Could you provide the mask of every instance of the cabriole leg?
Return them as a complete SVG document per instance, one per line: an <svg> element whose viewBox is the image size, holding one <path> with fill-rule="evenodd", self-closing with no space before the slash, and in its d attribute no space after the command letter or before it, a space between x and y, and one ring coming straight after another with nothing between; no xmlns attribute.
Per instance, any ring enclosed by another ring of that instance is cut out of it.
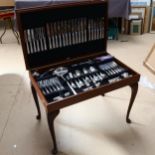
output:
<svg viewBox="0 0 155 155"><path fill-rule="evenodd" d="M38 99L37 94L31 82L31 88L34 100L35 100L35 102L37 109L38 114L37 115L36 117L39 121L41 118L41 113Z"/></svg>
<svg viewBox="0 0 155 155"><path fill-rule="evenodd" d="M131 89L131 96L128 108L126 117L126 121L127 123L131 123L131 121L129 117L131 110L131 109L133 105L133 103L137 94L138 88L138 83L134 83L136 84L130 85Z"/></svg>
<svg viewBox="0 0 155 155"><path fill-rule="evenodd" d="M54 121L57 116L58 115L60 111L58 110L55 111L47 113L47 118L49 127L53 142L53 147L52 152L53 154L57 154L58 151L57 146L55 132L54 125Z"/></svg>

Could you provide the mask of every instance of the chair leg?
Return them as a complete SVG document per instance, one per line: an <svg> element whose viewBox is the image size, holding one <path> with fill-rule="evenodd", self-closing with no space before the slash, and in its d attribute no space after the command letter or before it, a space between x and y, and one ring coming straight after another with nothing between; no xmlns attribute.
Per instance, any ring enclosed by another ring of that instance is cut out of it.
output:
<svg viewBox="0 0 155 155"><path fill-rule="evenodd" d="M4 30L1 36L0 37L0 42L2 45L2 38L6 32L6 27L7 27L5 19L4 21L3 19L4 23Z"/></svg>
<svg viewBox="0 0 155 155"><path fill-rule="evenodd" d="M20 44L19 37L18 33L14 30L14 26L13 26L11 17L9 18L8 18L10 26L11 29L13 33L17 40L18 44Z"/></svg>

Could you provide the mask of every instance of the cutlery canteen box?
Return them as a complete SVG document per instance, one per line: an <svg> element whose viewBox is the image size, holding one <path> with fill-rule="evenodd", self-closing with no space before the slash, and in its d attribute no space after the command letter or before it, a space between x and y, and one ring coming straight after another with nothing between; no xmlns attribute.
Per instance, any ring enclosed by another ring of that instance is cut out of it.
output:
<svg viewBox="0 0 155 155"><path fill-rule="evenodd" d="M54 126L54 121L59 112L63 108L98 95L103 95L108 92L127 86L131 86L131 97L127 111L126 119L127 123L131 123L129 116L138 88L138 83L140 76L139 74L107 52L107 38L108 16L108 0L92 0L90 1L56 2L49 6L45 6L32 8L18 9L16 11L17 24L20 35L23 52L27 71L28 69L31 83L31 87L38 113L37 119L41 118L40 108L38 101L38 95L46 110L47 119L53 142L53 153L57 153L58 149L57 148Z"/></svg>

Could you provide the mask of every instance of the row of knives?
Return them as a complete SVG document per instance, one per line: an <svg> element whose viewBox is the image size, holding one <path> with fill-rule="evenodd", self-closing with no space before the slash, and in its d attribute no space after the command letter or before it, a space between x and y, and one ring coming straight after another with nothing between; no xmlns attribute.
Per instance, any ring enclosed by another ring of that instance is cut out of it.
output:
<svg viewBox="0 0 155 155"><path fill-rule="evenodd" d="M104 38L104 26L103 28L104 23L104 19L102 18L88 18L82 17L84 18L78 18L66 20L57 21L49 23L45 23L45 26L26 29L24 32L24 36L28 54L32 54L34 53L41 52L54 49L56 48L60 48L73 45L95 40L102 39Z"/></svg>

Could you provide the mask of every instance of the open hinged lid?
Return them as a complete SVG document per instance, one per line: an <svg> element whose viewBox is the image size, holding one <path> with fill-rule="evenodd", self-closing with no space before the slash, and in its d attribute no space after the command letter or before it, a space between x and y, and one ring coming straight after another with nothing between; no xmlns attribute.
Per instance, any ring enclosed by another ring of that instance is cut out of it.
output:
<svg viewBox="0 0 155 155"><path fill-rule="evenodd" d="M71 2L66 3L64 2L55 3L50 6L24 9L20 9L16 10L17 22L22 44L26 66L27 70L32 70L41 67L50 65L66 60L73 60L82 57L86 57L91 55L95 55L99 53L106 53L107 35L107 10L108 8L106 0L104 1L99 0L95 1L91 1Z"/></svg>

